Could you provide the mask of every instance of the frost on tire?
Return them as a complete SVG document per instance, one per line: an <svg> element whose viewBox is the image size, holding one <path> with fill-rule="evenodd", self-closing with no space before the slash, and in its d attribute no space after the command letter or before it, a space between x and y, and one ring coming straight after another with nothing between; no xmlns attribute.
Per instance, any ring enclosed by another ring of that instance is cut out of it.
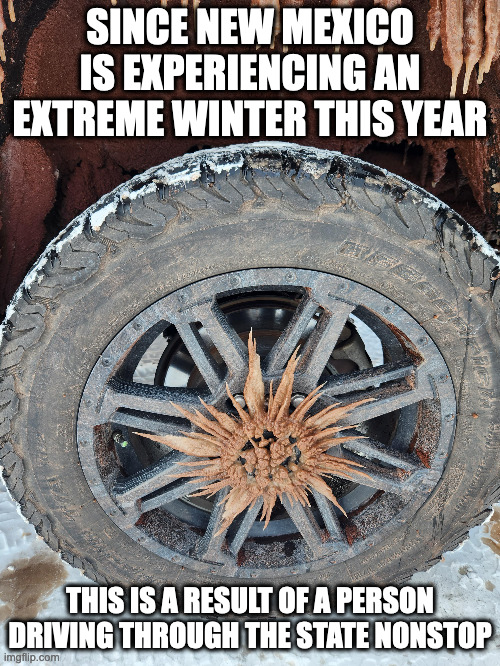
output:
<svg viewBox="0 0 500 666"><path fill-rule="evenodd" d="M426 567L447 548L459 542L465 529L479 522L498 493L498 325L497 258L484 240L450 209L419 188L375 166L339 154L284 144L254 144L201 152L173 160L122 185L76 219L45 251L15 296L3 325L0 418L4 474L13 494L47 542L100 581L154 582L243 579L346 582L369 579L384 583L401 580Z"/></svg>

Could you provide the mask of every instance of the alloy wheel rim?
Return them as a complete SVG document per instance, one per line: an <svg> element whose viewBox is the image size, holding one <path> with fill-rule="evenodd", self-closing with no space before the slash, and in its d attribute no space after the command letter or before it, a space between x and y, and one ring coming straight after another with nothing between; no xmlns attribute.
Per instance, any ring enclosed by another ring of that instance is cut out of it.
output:
<svg viewBox="0 0 500 666"><path fill-rule="evenodd" d="M453 440L456 411L453 383L444 359L427 332L404 310L380 293L351 280L316 271L279 268L246 270L207 278L169 294L141 312L112 339L91 372L82 395L77 422L77 439L81 464L91 492L114 523L140 545L166 559L204 574L247 578L292 575L317 570L347 560L372 547L408 521L428 497L440 479ZM279 378L296 345L302 343L293 392L303 396L327 378L320 405L374 397L374 402L358 407L345 425L361 424L359 432L370 436L347 445L341 453L363 464L371 473L372 485L356 484L339 498L348 516L347 520L326 500L312 493L311 510L283 502L268 532L259 527L259 510L248 510L225 534L216 534L221 517L222 496L201 509L184 498L194 491L194 484L171 476L183 454L175 451L141 449L143 437L131 444L135 432L158 434L176 433L190 425L171 407L173 401L192 411L200 407L200 397L218 409L227 409L226 381L233 394L241 394L248 367L243 331L236 332L223 308L229 299L246 299L249 305L271 292L285 299L292 295L296 302L263 359L265 385ZM151 344L168 329L176 331L198 372L197 386L172 387L134 382L136 370ZM384 356L382 365L339 374L324 374L347 324L352 328L354 321L361 321L379 339ZM198 522L205 511L205 525Z"/></svg>

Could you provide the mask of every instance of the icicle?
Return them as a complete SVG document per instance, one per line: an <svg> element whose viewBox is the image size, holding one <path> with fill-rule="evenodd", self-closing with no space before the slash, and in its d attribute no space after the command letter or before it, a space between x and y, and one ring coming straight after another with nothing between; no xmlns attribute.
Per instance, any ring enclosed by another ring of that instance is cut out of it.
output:
<svg viewBox="0 0 500 666"><path fill-rule="evenodd" d="M463 88L464 95L468 91L471 76L475 66L479 61L478 83L482 83L483 77L490 69L492 63L500 54L500 0L430 0L430 8L428 13L427 28L430 40L430 50L433 51L441 38L444 62L452 71L452 80L451 97L455 96L457 81L463 65L465 62L465 74Z"/></svg>
<svg viewBox="0 0 500 666"><path fill-rule="evenodd" d="M464 58L466 70L464 79L463 92L465 95L468 91L471 74L474 68L481 58L483 48L484 26L484 17L483 13L484 7L484 0L464 0Z"/></svg>
<svg viewBox="0 0 500 666"><path fill-rule="evenodd" d="M443 0L442 5L441 32L441 37L443 49L444 62L452 70L452 84L450 93L450 97L455 97L458 78L463 64L463 37L464 31L463 0Z"/></svg>
<svg viewBox="0 0 500 666"><path fill-rule="evenodd" d="M6 25L3 14L3 9L0 1L0 59L4 62L6 61L6 57L3 39L3 34L6 29Z"/></svg>
<svg viewBox="0 0 500 666"><path fill-rule="evenodd" d="M437 44L441 36L441 0L430 0L430 8L428 13L427 26L427 30L429 34L430 42L430 50L434 51Z"/></svg>
<svg viewBox="0 0 500 666"><path fill-rule="evenodd" d="M479 64L478 83L482 83L484 74L489 72L493 60L498 54L498 45L500 30L500 0L485 0L485 14L486 18L485 29L485 48Z"/></svg>

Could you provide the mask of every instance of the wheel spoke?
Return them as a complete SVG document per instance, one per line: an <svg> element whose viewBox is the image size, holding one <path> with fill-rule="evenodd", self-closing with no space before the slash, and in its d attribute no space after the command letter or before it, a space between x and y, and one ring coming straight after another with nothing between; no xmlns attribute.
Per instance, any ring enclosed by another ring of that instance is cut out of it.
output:
<svg viewBox="0 0 500 666"><path fill-rule="evenodd" d="M197 556L204 560L215 562L220 562L227 559L227 554L224 558L222 551L222 546L224 542L227 530L220 531L223 520L223 514L225 505L223 501L229 490L228 488L223 488L217 492L207 528L203 537L198 544L196 550Z"/></svg>
<svg viewBox="0 0 500 666"><path fill-rule="evenodd" d="M192 358L211 392L216 394L222 382L223 378L215 360L211 354L194 323L180 323L175 326L177 330Z"/></svg>
<svg viewBox="0 0 500 666"><path fill-rule="evenodd" d="M329 499L314 489L312 489L312 493L330 536L330 541L339 543L343 545L347 545L347 539L344 531L341 526L333 505Z"/></svg>
<svg viewBox="0 0 500 666"><path fill-rule="evenodd" d="M362 439L360 433L360 439L342 443L343 448L371 461L379 461L407 471L415 471L423 468L422 464L417 457L403 453L398 450L390 448L379 442L370 438ZM352 434L357 434L349 431Z"/></svg>
<svg viewBox="0 0 500 666"><path fill-rule="evenodd" d="M187 409L194 409L199 407L201 397L209 402L211 395L207 392L197 392L192 389L178 388L170 388L153 385L148 385L131 382L126 382L117 377L111 380L106 389L99 412L102 423L109 421L116 410L124 408L151 414L179 417L179 413L171 403L177 404Z"/></svg>
<svg viewBox="0 0 500 666"><path fill-rule="evenodd" d="M352 403L366 399L372 399L372 402L366 403L355 408L340 421L340 425L355 425L360 423L411 405L426 399L434 399L434 393L429 377L421 372L415 372L415 387L403 380L394 384L356 393L350 394L348 402Z"/></svg>
<svg viewBox="0 0 500 666"><path fill-rule="evenodd" d="M296 500L292 502L285 493L283 497L282 503L287 512L309 547L314 556L319 556L324 548L319 527L309 507L303 506Z"/></svg>
<svg viewBox="0 0 500 666"><path fill-rule="evenodd" d="M161 460L129 477L117 480L114 486L113 491L116 499L124 508L133 506L139 500L167 486L178 483L179 479L176 479L175 474L179 472L180 468L179 463L193 460L193 457L187 456L180 452L175 451L171 454L164 456Z"/></svg>
<svg viewBox="0 0 500 666"><path fill-rule="evenodd" d="M298 344L305 332L307 327L318 308L318 304L308 295L304 295L287 326L267 356L265 360L264 366L268 374L277 372L283 368Z"/></svg>
<svg viewBox="0 0 500 666"><path fill-rule="evenodd" d="M247 509L241 522L229 546L229 550L232 555L236 557L251 529L263 504L263 500L259 499L252 507Z"/></svg>
<svg viewBox="0 0 500 666"><path fill-rule="evenodd" d="M322 314L315 327L305 344L301 354L297 372L302 378L303 389L311 390L316 387L341 334L349 315L354 309L353 305L340 301L335 301L334 310L330 312L325 310Z"/></svg>
<svg viewBox="0 0 500 666"><path fill-rule="evenodd" d="M230 374L236 374L240 372L245 372L248 366L248 354L245 345L234 329L230 324L215 299L213 302L200 305L196 309L196 315L226 364Z"/></svg>
<svg viewBox="0 0 500 666"><path fill-rule="evenodd" d="M171 418L167 420L160 415L143 413L135 410L127 411L116 411L111 418L111 422L116 425L129 428L134 431L139 430L149 432L159 436L168 435L178 435L180 430L185 429L185 420Z"/></svg>
<svg viewBox="0 0 500 666"><path fill-rule="evenodd" d="M335 473L335 475L352 481L354 476L357 484L400 495L407 496L410 491L414 492L418 491L417 483L421 478L419 471L404 479L400 471L385 468L370 461L352 454L342 447L342 458L361 464L363 466L358 470L367 476L347 475L342 472ZM335 456L339 455L339 447L333 447L327 452Z"/></svg>
<svg viewBox="0 0 500 666"><path fill-rule="evenodd" d="M390 363L372 368L355 372L345 375L339 375L329 378L322 390L322 394L333 398L337 396L367 389L372 387L376 384L382 384L405 378L411 375L415 372L415 368L413 364L407 360L403 360L395 363Z"/></svg>
<svg viewBox="0 0 500 666"><path fill-rule="evenodd" d="M206 481L202 480L191 481L180 479L165 489L143 499L140 503L140 509L142 513L146 512L180 498L188 496L202 487L206 485Z"/></svg>

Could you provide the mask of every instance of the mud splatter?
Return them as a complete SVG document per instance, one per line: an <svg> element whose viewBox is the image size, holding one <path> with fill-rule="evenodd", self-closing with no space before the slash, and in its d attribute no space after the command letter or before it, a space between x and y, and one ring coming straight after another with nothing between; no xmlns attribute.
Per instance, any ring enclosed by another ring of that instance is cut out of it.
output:
<svg viewBox="0 0 500 666"><path fill-rule="evenodd" d="M32 558L26 558L15 561L0 574L0 600L4 605L0 607L0 623L10 618L29 619L35 618L41 610L45 608L49 595L67 579L67 572L59 556L51 552L36 553Z"/></svg>
<svg viewBox="0 0 500 666"><path fill-rule="evenodd" d="M487 538L482 536L481 541L490 548L495 553L500 556L500 507L494 507L493 513L489 521L485 524L484 529L488 534Z"/></svg>

